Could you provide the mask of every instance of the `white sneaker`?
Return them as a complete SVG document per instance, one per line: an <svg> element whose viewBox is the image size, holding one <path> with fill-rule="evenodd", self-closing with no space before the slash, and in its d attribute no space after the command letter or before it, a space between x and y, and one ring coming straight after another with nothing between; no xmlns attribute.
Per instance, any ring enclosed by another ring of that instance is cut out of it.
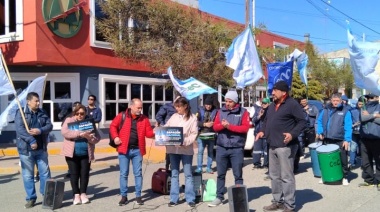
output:
<svg viewBox="0 0 380 212"><path fill-rule="evenodd" d="M343 178L342 184L345 186L348 186L349 184L348 180L346 179L348 178Z"/></svg>
<svg viewBox="0 0 380 212"><path fill-rule="evenodd" d="M220 205L221 203L222 205L222 202L219 198L215 198L212 202L207 205L210 207L215 207Z"/></svg>

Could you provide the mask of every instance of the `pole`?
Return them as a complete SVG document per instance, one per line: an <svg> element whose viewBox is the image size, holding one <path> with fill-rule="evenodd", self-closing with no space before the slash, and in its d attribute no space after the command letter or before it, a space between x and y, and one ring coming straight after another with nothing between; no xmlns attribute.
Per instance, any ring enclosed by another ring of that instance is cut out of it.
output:
<svg viewBox="0 0 380 212"><path fill-rule="evenodd" d="M257 0L252 0L252 20L251 24L253 29L255 29L255 1Z"/></svg>
<svg viewBox="0 0 380 212"><path fill-rule="evenodd" d="M21 105L16 91L12 80L11 81L11 77L7 66L3 55L1 52L1 57L7 76L14 91L15 98L17 102L21 116L23 120L26 130L29 132L29 128L26 121L24 113L22 109L22 107Z"/></svg>
<svg viewBox="0 0 380 212"><path fill-rule="evenodd" d="M248 27L249 25L249 0L246 0L245 4L246 2L245 9L245 27Z"/></svg>

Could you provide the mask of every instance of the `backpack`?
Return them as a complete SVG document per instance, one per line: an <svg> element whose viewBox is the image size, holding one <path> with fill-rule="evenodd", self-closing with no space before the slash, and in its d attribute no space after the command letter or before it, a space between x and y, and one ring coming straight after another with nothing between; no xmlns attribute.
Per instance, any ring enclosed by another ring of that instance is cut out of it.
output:
<svg viewBox="0 0 380 212"><path fill-rule="evenodd" d="M215 180L211 179L206 179L208 180L204 180L204 185L203 198L203 202L209 202L213 201L216 197L216 184Z"/></svg>
<svg viewBox="0 0 380 212"><path fill-rule="evenodd" d="M114 148L117 148L118 145L116 145L114 139L111 138L111 135L109 131L109 145ZM123 111L122 114L122 119L119 125L118 131L120 131L122 127L125 120L125 111Z"/></svg>

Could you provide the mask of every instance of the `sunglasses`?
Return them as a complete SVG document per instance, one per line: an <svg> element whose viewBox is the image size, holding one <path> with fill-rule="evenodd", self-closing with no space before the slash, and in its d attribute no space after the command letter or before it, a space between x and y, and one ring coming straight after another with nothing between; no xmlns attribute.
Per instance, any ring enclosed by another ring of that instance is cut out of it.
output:
<svg viewBox="0 0 380 212"><path fill-rule="evenodd" d="M83 112L79 112L74 114L78 116L79 115L84 116L86 114Z"/></svg>

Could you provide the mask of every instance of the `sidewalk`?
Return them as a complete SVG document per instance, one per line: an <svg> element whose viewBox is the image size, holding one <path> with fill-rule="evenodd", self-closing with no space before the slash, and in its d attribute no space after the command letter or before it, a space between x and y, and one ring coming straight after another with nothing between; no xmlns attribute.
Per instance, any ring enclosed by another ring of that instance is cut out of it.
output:
<svg viewBox="0 0 380 212"><path fill-rule="evenodd" d="M16 146L16 144L0 144L0 174L11 174L20 173L19 158ZM116 149L108 145L109 139L103 139L96 145L95 152L95 161L91 165L92 168L106 168L114 166L118 164L118 159ZM53 142L48 144L49 164L50 168L52 172L56 172L67 171L68 169L65 159L65 157L61 155L61 151L63 142ZM147 153L144 157L144 163L160 163L165 161L165 147L159 146L155 146L153 139L146 139L146 151Z"/></svg>

